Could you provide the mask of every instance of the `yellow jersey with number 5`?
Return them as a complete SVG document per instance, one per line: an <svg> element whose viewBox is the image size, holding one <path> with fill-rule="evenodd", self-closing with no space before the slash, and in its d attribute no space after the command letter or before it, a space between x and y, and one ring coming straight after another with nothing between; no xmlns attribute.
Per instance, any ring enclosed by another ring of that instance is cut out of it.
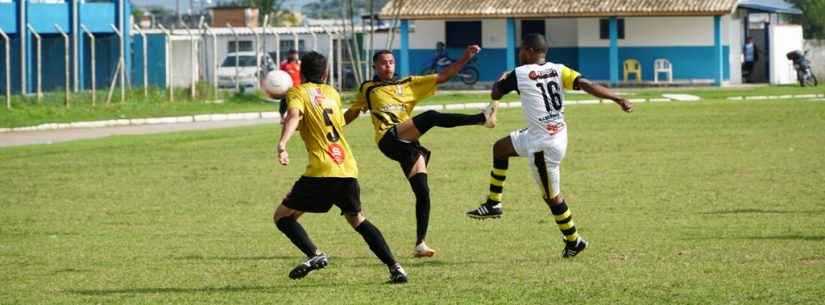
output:
<svg viewBox="0 0 825 305"><path fill-rule="evenodd" d="M309 177L324 177L357 178L357 164L350 148L343 134L345 122L341 108L340 96L336 89L325 84L305 83L299 86L291 88L287 93L287 109L295 109L301 112L302 118L298 126L298 130L306 148L309 163L303 176Z"/></svg>

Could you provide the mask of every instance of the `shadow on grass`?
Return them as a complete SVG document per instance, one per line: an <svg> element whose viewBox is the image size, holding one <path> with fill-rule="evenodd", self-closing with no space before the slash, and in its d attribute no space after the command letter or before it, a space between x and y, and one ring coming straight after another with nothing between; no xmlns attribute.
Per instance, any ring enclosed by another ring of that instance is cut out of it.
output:
<svg viewBox="0 0 825 305"><path fill-rule="evenodd" d="M760 209L755 209L752 208L748 209L733 209L723 210L709 211L701 212L701 214L716 214L720 215L727 214L810 214L814 215L825 214L825 210L801 210L797 211L791 210Z"/></svg>
<svg viewBox="0 0 825 305"><path fill-rule="evenodd" d="M298 262L306 259L306 258L299 256L278 255L266 256L212 256L190 255L175 257L170 258L174 260L205 260L228 261L247 261L270 260L288 260ZM377 258L371 256L341 257L332 255L329 260L340 261L365 260L373 260L377 261Z"/></svg>
<svg viewBox="0 0 825 305"><path fill-rule="evenodd" d="M789 234L787 235L761 236L746 237L743 239L758 240L791 240L812 241L825 241L825 236L814 236L816 235L809 236L797 234Z"/></svg>
<svg viewBox="0 0 825 305"><path fill-rule="evenodd" d="M175 287L161 288L153 288L109 289L87 289L67 290L67 292L75 294L95 296L122 294L147 294L170 293L215 293L238 292L273 290L279 288L275 286L226 286L224 287L212 287L190 288L179 288Z"/></svg>

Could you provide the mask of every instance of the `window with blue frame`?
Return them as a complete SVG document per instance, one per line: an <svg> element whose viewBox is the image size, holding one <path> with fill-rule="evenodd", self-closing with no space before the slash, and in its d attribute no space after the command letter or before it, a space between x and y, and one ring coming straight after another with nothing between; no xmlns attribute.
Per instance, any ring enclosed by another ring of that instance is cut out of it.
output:
<svg viewBox="0 0 825 305"><path fill-rule="evenodd" d="M445 24L445 31L446 35L445 40L445 46L450 47L463 48L471 44L476 44L482 47L482 25L481 21L447 21Z"/></svg>
<svg viewBox="0 0 825 305"><path fill-rule="evenodd" d="M600 19L600 28L599 26L600 31L599 35L601 39L605 40L610 39L609 32L609 19ZM617 19L617 33L618 39L625 39L625 19Z"/></svg>

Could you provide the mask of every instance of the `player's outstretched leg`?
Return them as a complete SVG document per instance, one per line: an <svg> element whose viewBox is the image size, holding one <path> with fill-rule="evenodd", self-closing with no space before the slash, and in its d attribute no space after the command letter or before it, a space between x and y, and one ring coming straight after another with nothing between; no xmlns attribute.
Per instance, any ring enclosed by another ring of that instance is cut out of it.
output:
<svg viewBox="0 0 825 305"><path fill-rule="evenodd" d="M572 214L567 206L566 202L558 196L552 199L544 198L549 207L556 223L563 235L563 239L565 243L565 247L562 253L562 257L567 258L574 257L587 248L588 242L578 234L572 218Z"/></svg>
<svg viewBox="0 0 825 305"><path fill-rule="evenodd" d="M273 218L278 229L300 250L309 258L305 262L297 266L289 273L289 277L293 279L298 279L302 278L314 270L321 269L328 265L328 259L325 253L319 251L303 228L296 220L302 213L296 210L291 209L282 205L277 208Z"/></svg>
<svg viewBox="0 0 825 305"><path fill-rule="evenodd" d="M506 179L506 173L509 166L509 158L517 156L510 137L508 136L498 140L493 147L493 167L491 174L489 189L489 193L485 202L475 209L467 212L466 215L471 218L478 219L499 218L503 215L502 202L504 182Z"/></svg>
<svg viewBox="0 0 825 305"><path fill-rule="evenodd" d="M482 113L471 115L451 113L443 113L433 110L426 111L412 118L413 123L420 134L424 134L433 127L438 127L451 128L460 126L475 125L483 124L486 127L491 128L495 127L497 121L496 116L498 105L498 101L493 101Z"/></svg>
<svg viewBox="0 0 825 305"><path fill-rule="evenodd" d="M419 172L414 174L408 180L416 198L416 204L415 208L416 212L416 246L414 254L415 257L432 257L436 252L426 245L425 241L428 229L430 210L430 192L428 184L428 176L426 172Z"/></svg>
<svg viewBox="0 0 825 305"><path fill-rule="evenodd" d="M390 275L388 283L405 283L409 280L407 274L403 268L394 258L382 234L379 229L366 219L365 219L361 213L346 215L347 220L350 224L363 238L373 253L388 267Z"/></svg>

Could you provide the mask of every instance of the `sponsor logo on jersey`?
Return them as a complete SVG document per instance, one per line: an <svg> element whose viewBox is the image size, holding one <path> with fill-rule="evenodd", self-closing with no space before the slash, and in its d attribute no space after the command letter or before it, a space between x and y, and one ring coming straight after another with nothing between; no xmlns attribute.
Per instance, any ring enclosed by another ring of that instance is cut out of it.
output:
<svg viewBox="0 0 825 305"><path fill-rule="evenodd" d="M548 68L548 69L536 71L537 70L530 71L528 75L528 78L535 81L535 80L551 78L558 77L559 73L553 68Z"/></svg>
<svg viewBox="0 0 825 305"><path fill-rule="evenodd" d="M340 144L336 143L332 143L330 144L329 144L326 150L327 153L332 159L336 164L341 165L344 161L346 157L346 153L344 149Z"/></svg>
<svg viewBox="0 0 825 305"><path fill-rule="evenodd" d="M405 110L402 104L386 104L388 105L384 105L381 109L382 112L388 112L397 114L400 112L406 111Z"/></svg>

